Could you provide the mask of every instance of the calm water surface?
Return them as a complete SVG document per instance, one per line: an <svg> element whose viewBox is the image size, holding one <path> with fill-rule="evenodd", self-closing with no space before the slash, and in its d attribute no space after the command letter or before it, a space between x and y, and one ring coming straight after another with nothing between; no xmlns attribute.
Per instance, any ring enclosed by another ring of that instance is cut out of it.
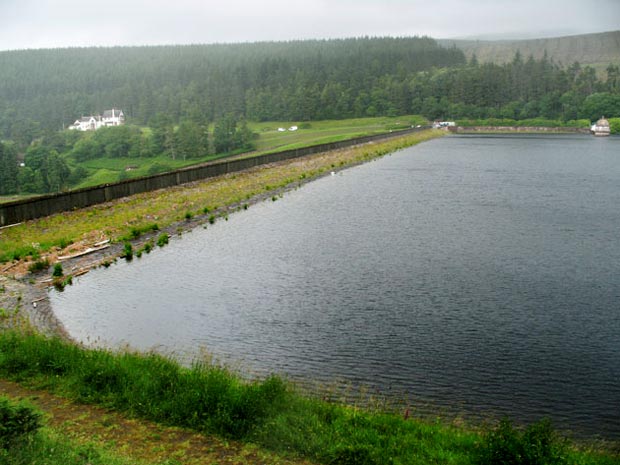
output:
<svg viewBox="0 0 620 465"><path fill-rule="evenodd" d="M453 136L430 142L313 182L275 202L264 202L205 229L200 228L141 259L90 272L62 293L52 293L53 308L75 339L113 346L127 344L140 349L156 348L187 361L206 349L222 361L239 363L254 373L278 372L295 379L347 382L412 400L423 410L423 405L460 414L508 415L523 422L551 416L557 426L583 434L620 439L620 139L579 136Z"/></svg>

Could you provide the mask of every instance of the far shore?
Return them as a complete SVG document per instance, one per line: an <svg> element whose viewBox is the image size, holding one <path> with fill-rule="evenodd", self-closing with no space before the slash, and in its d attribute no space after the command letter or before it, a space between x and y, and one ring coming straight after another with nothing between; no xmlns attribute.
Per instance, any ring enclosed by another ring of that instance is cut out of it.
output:
<svg viewBox="0 0 620 465"><path fill-rule="evenodd" d="M536 127L532 126L528 127L512 126L456 126L448 128L450 132L461 134L483 134L487 133L492 134L526 133L533 134L590 134L589 128L561 127L546 127L540 126Z"/></svg>

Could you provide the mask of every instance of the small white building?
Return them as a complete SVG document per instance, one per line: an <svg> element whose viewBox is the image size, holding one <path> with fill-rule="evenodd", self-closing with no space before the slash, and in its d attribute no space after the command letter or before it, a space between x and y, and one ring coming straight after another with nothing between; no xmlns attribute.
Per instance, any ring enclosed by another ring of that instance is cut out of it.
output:
<svg viewBox="0 0 620 465"><path fill-rule="evenodd" d="M98 115L82 117L74 122L75 123L68 128L73 130L88 131L96 130L102 127L117 126L124 124L125 118L122 110L117 109L113 109L104 111L103 116Z"/></svg>
<svg viewBox="0 0 620 465"><path fill-rule="evenodd" d="M73 125L68 128L83 131L97 130L100 126L100 117L96 116L86 116L79 119L75 121Z"/></svg>
<svg viewBox="0 0 620 465"><path fill-rule="evenodd" d="M457 124L453 121L435 121L432 126L432 127L436 129L439 128L444 128L455 127L456 125Z"/></svg>
<svg viewBox="0 0 620 465"><path fill-rule="evenodd" d="M112 110L108 110L104 111L102 118L102 126L118 126L124 124L125 117L122 110L112 108Z"/></svg>
<svg viewBox="0 0 620 465"><path fill-rule="evenodd" d="M596 136L609 136L611 132L610 129L610 123L604 116L591 126L591 133Z"/></svg>

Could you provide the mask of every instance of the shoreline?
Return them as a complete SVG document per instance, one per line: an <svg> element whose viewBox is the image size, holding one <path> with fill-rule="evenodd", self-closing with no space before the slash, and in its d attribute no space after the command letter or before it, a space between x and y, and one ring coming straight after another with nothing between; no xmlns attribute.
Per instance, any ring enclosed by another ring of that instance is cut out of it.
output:
<svg viewBox="0 0 620 465"><path fill-rule="evenodd" d="M590 128L561 127L526 126L456 126L448 128L449 132L459 134L511 134L515 133L530 134L579 134L590 135Z"/></svg>
<svg viewBox="0 0 620 465"><path fill-rule="evenodd" d="M41 257L49 259L50 265L48 269L32 273L26 271L29 263L22 260L8 264L0 265L0 330L7 328L21 328L38 332L47 336L56 336L69 341L75 342L54 312L49 297L49 291L52 287L51 266L55 263L62 263L64 275L73 277L85 274L95 268L108 265L122 256L125 243L130 243L134 251L144 246L147 242L156 243L158 236L165 233L172 239L188 231L209 223L214 219L226 219L229 214L242 211L260 202L280 197L284 194L322 177L330 175L332 171L339 171L359 165L421 142L445 135L442 131L427 130L421 133L423 138L404 136L387 141L370 142L346 148L310 155L306 157L259 166L237 173L223 175L149 193L152 197L170 191L181 193L185 190L220 181L229 181L234 184L236 179L243 174L249 175L282 167L298 165L302 166L319 164L310 174L293 179L282 177L281 183L243 200L230 203L206 212L197 213L189 218L173 221L156 230L149 230L130 240L107 238L108 246L98 249L94 248L102 237L79 242L62 250L55 250ZM147 193L119 199L80 210L92 212L116 206L141 195L148 201ZM68 256L60 261L61 255ZM366 149L373 150L369 155ZM38 220L27 221L31 224Z"/></svg>

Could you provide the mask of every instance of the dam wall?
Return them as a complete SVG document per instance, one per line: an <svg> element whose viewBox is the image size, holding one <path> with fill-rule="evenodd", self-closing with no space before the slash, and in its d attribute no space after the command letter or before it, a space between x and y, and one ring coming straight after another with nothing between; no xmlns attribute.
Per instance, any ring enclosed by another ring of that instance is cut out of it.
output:
<svg viewBox="0 0 620 465"><path fill-rule="evenodd" d="M375 141L397 137L420 131L427 128L422 127L395 131L306 147L265 154L253 157L218 161L179 169L174 171L70 191L51 194L0 204L0 227L9 225L58 213L86 207L137 194L170 187L249 169L254 167L297 158Z"/></svg>

